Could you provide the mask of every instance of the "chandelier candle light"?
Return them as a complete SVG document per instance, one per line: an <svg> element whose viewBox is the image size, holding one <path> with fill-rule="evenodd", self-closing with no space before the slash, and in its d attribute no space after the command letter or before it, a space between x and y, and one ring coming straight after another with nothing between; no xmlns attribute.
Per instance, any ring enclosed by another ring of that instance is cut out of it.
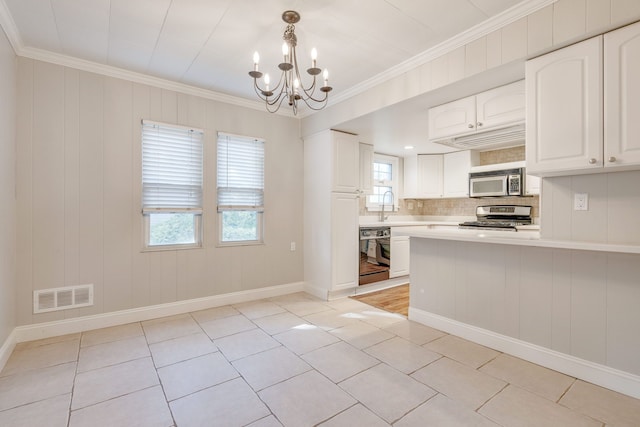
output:
<svg viewBox="0 0 640 427"><path fill-rule="evenodd" d="M298 12L289 10L282 14L282 20L288 24L284 32L283 38L282 53L285 60L277 66L281 71L280 79L277 85L271 89L269 74L264 74L264 89L259 86L258 81L263 75L259 70L259 55L256 51L253 56L254 68L248 73L254 79L254 88L259 98L265 101L266 109L273 114L278 110L285 99L292 108L294 115L297 114L298 107L297 102L301 99L311 110L320 110L326 106L328 99L328 93L333 89L328 84L328 72L325 68L324 72L316 66L317 58L317 51L314 47L311 52L311 67L305 71L314 78L309 87L305 88L302 83L296 52L297 38L295 34L295 25L300 19ZM323 73L323 85L316 84L316 77Z"/></svg>

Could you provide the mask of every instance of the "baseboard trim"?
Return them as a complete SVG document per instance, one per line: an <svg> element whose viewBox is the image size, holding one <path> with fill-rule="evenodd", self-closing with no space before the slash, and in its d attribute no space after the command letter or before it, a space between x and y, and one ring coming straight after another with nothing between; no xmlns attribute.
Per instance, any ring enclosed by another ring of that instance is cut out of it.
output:
<svg viewBox="0 0 640 427"><path fill-rule="evenodd" d="M325 301L329 300L328 299L329 293L328 289L316 287L311 284L307 282L307 283L304 284L304 291L316 297Z"/></svg>
<svg viewBox="0 0 640 427"><path fill-rule="evenodd" d="M4 342L0 348L0 372L2 371L13 351L17 343L16 338L16 333L14 328Z"/></svg>
<svg viewBox="0 0 640 427"><path fill-rule="evenodd" d="M18 343L91 330L147 320L232 304L279 296L297 292L305 291L304 282L287 284L235 292L207 297L112 312L23 326L17 326L9 337L13 337L13 346ZM7 345L8 339L3 346L2 351Z"/></svg>
<svg viewBox="0 0 640 427"><path fill-rule="evenodd" d="M640 376L605 366L520 340L467 324L419 309L410 306L409 311L409 319L494 349L583 380L624 394L636 398L640 398Z"/></svg>

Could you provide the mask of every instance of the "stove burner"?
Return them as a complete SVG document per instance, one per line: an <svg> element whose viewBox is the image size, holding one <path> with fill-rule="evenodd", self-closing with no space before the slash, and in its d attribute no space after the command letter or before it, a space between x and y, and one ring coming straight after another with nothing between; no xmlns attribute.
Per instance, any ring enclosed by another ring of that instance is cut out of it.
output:
<svg viewBox="0 0 640 427"><path fill-rule="evenodd" d="M518 207L510 205L501 205L499 206L479 206L476 210L477 221L468 221L459 224L459 228L468 229L478 229L508 231L517 231L516 226L532 224L530 213L531 207Z"/></svg>

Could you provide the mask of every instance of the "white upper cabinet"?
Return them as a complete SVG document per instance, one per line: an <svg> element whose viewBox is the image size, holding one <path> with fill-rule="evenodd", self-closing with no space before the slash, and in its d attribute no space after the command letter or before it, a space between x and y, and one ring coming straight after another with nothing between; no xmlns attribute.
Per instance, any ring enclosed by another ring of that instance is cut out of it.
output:
<svg viewBox="0 0 640 427"><path fill-rule="evenodd" d="M604 35L604 98L605 130L604 161L606 167L621 168L632 165L640 165L640 22Z"/></svg>
<svg viewBox="0 0 640 427"><path fill-rule="evenodd" d="M448 198L465 197L469 197L469 181L468 177L471 166L479 165L479 153L469 150L443 154L443 197Z"/></svg>
<svg viewBox="0 0 640 427"><path fill-rule="evenodd" d="M443 155L417 155L417 198L440 198L443 194Z"/></svg>
<svg viewBox="0 0 640 427"><path fill-rule="evenodd" d="M476 116L476 104L475 97L469 97L435 107L429 109L429 139L439 139L466 133L475 130Z"/></svg>
<svg viewBox="0 0 640 427"><path fill-rule="evenodd" d="M528 61L526 67L527 97L527 173L542 176L549 176L640 169L640 72L640 24L637 23Z"/></svg>
<svg viewBox="0 0 640 427"><path fill-rule="evenodd" d="M522 123L525 119L525 88L524 81L520 81L496 88L488 91L429 109L429 140L437 140L503 127L511 124Z"/></svg>
<svg viewBox="0 0 640 427"><path fill-rule="evenodd" d="M504 86L502 86L476 95L476 130L480 131L487 129L495 128L524 121L526 116L525 111L526 100L525 89L525 82L523 80Z"/></svg>
<svg viewBox="0 0 640 427"><path fill-rule="evenodd" d="M404 198L447 198L468 197L468 175L471 167L479 164L479 153L469 150L454 152L454 153L412 156L404 158Z"/></svg>
<svg viewBox="0 0 640 427"><path fill-rule="evenodd" d="M360 182L359 189L362 194L373 194L373 173L374 151L374 147L368 144L360 143L359 146L359 162Z"/></svg>
<svg viewBox="0 0 640 427"><path fill-rule="evenodd" d="M526 62L527 108L527 130L526 147L527 173L544 175L553 173L602 167L603 126L602 111L602 38L596 37Z"/></svg>
<svg viewBox="0 0 640 427"><path fill-rule="evenodd" d="M360 173L359 169L360 163L359 157L360 153L360 144L356 135L349 134L335 131L331 131L331 136L333 148L333 174L332 191L339 192L358 192L360 185Z"/></svg>

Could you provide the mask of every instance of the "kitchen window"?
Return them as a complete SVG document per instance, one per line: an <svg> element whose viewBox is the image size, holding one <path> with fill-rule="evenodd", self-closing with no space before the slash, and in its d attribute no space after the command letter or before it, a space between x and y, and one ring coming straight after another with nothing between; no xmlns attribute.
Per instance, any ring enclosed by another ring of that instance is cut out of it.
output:
<svg viewBox="0 0 640 427"><path fill-rule="evenodd" d="M399 160L397 157L374 153L373 174L373 192L366 198L366 206L369 211L381 211L384 197L384 210L391 212L394 205L397 211L398 205L398 201L397 197L399 185L398 179L399 171Z"/></svg>
<svg viewBox="0 0 640 427"><path fill-rule="evenodd" d="M217 206L219 221L219 244L224 245L236 245L259 244L263 242L264 182L264 140L257 138L236 135L219 132L217 142Z"/></svg>
<svg viewBox="0 0 640 427"><path fill-rule="evenodd" d="M142 210L144 225L144 246L145 250L184 249L201 247L203 151L203 130L143 120L142 125Z"/></svg>

